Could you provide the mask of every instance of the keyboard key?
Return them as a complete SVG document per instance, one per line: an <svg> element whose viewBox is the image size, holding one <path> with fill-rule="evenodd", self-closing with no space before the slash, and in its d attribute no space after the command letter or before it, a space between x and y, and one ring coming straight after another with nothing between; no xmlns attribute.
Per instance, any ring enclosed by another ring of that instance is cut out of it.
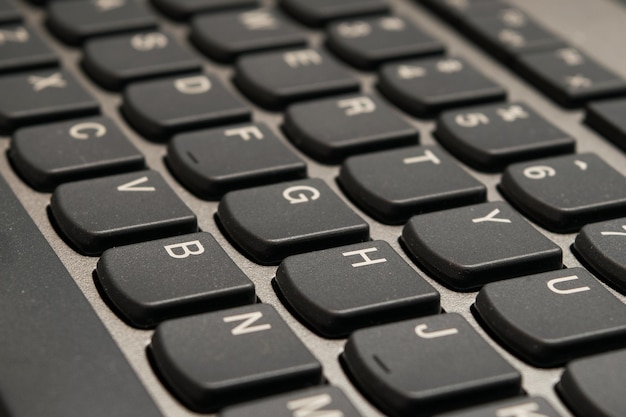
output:
<svg viewBox="0 0 626 417"><path fill-rule="evenodd" d="M179 20L186 19L197 13L208 13L230 9L248 7L253 7L258 5L258 0L152 0L152 3L171 18Z"/></svg>
<svg viewBox="0 0 626 417"><path fill-rule="evenodd" d="M22 207L5 181L0 177L0 233L2 289L0 293L0 333L7 336L0 346L0 391L2 395L2 412L4 416L19 417L47 416L52 417L131 417L135 416L157 417L162 416L105 327L43 236Z"/></svg>
<svg viewBox="0 0 626 417"><path fill-rule="evenodd" d="M534 221L551 230L564 233L577 231L586 224L623 216L626 205L626 178L594 154L588 153L550 158L511 165L503 175L500 188L506 197Z"/></svg>
<svg viewBox="0 0 626 417"><path fill-rule="evenodd" d="M500 401L496 403L492 403L484 406L473 407L467 410L437 415L436 417L561 417L545 399L538 397L531 397L529 398L518 398Z"/></svg>
<svg viewBox="0 0 626 417"><path fill-rule="evenodd" d="M346 160L341 169L338 180L349 197L366 212L382 222L394 224L403 224L413 215L465 205L485 202L487 194L486 187L458 166L457 162L438 147L430 146L420 146L388 151L353 157Z"/></svg>
<svg viewBox="0 0 626 417"><path fill-rule="evenodd" d="M47 24L51 31L60 39L69 44L76 45L82 43L86 38L124 32L150 29L156 27L156 18L145 5L143 1L136 0L102 1L69 0L67 1L51 1L47 8Z"/></svg>
<svg viewBox="0 0 626 417"><path fill-rule="evenodd" d="M622 218L620 219L599 223L589 224L583 227L577 236L574 245L576 252L600 277L606 280L621 291L626 294L626 219Z"/></svg>
<svg viewBox="0 0 626 417"><path fill-rule="evenodd" d="M21 20L21 16L16 6L13 2L13 0L0 0L0 22L3 23L12 22Z"/></svg>
<svg viewBox="0 0 626 417"><path fill-rule="evenodd" d="M83 88L70 73L61 69L49 69L47 70L38 70L1 76L0 85L0 132L8 133L21 126L98 113L99 105Z"/></svg>
<svg viewBox="0 0 626 417"><path fill-rule="evenodd" d="M623 388L626 383L626 349L578 360L568 364L557 386L557 390L565 402L576 415L585 416L610 417L619 417L626 413L626 398L623 392Z"/></svg>
<svg viewBox="0 0 626 417"><path fill-rule="evenodd" d="M195 16L192 22L191 39L198 48L214 60L225 62L232 61L241 54L281 48L305 46L307 42L306 34L275 10L266 8L243 11Z"/></svg>
<svg viewBox="0 0 626 417"><path fill-rule="evenodd" d="M359 90L359 81L341 65L328 55L323 52L313 49L299 49L301 50L281 51L245 56L239 59L236 65L235 81L239 88L254 101L262 106L270 108L280 108L292 102L324 96L351 92Z"/></svg>
<svg viewBox="0 0 626 417"><path fill-rule="evenodd" d="M162 32L146 32L140 33L114 36L89 40L84 47L84 57L82 63L84 69L98 84L107 89L119 89L129 82L184 72L200 71L202 65L201 61L188 50L179 44L170 36Z"/></svg>
<svg viewBox="0 0 626 417"><path fill-rule="evenodd" d="M345 336L359 328L401 319L440 313L439 293L429 284L394 251L386 241L373 241L287 257L280 265L276 273L276 283L282 295L299 316L315 330L326 337L338 337Z"/></svg>
<svg viewBox="0 0 626 417"><path fill-rule="evenodd" d="M565 107L579 107L591 100L626 94L626 81L617 75L602 66L576 49L570 47L523 55L518 58L519 71L524 76L540 90Z"/></svg>
<svg viewBox="0 0 626 417"><path fill-rule="evenodd" d="M0 73L4 72L28 69L38 67L53 66L58 62L57 58L36 32L32 30L29 26L12 24L8 25L0 25Z"/></svg>
<svg viewBox="0 0 626 417"><path fill-rule="evenodd" d="M281 0L280 4L285 10L304 23L311 26L322 26L332 20L343 19L358 16L384 13L388 11L389 7L385 0L341 0L341 7L337 7L338 3L334 0Z"/></svg>
<svg viewBox="0 0 626 417"><path fill-rule="evenodd" d="M229 237L248 255L258 262L264 264L277 264L284 258L290 255L365 241L369 240L369 225L357 215L320 179L309 179L235 191L226 194L219 204L217 213L222 226Z"/></svg>
<svg viewBox="0 0 626 417"><path fill-rule="evenodd" d="M254 303L256 299L254 285L227 255L210 233L196 233L181 236L113 248L104 252L98 263L97 270L98 281L107 297L130 323L137 327L150 327L164 320L182 316Z"/></svg>
<svg viewBox="0 0 626 417"><path fill-rule="evenodd" d="M52 214L61 232L80 251L88 255L99 255L107 248L170 236L196 232L198 227L196 217L169 187L156 171L139 171L139 172L81 181L60 185L53 194L50 205Z"/></svg>
<svg viewBox="0 0 626 417"><path fill-rule="evenodd" d="M409 220L403 230L402 239L408 252L436 278L454 289L463 291L476 289L489 282L558 269L562 268L562 252L560 248L537 231L509 206L502 202L493 202L416 216Z"/></svg>
<svg viewBox="0 0 626 417"><path fill-rule="evenodd" d="M500 0L418 0L419 2L435 11L439 16L452 22L457 23L461 20L474 9L486 5L501 5Z"/></svg>
<svg viewBox="0 0 626 417"><path fill-rule="evenodd" d="M250 109L215 77L207 75L194 75L182 76L134 83L125 89L121 110L131 125L148 140L159 141L165 141L174 134L184 131L213 126L246 121L250 119L251 113ZM169 103L168 107L162 104Z"/></svg>
<svg viewBox="0 0 626 417"><path fill-rule="evenodd" d="M307 165L283 144L273 131L263 124L248 124L215 129L198 131L175 136L170 142L168 148L167 161L171 170L183 185L199 196L210 199L218 198L228 191L273 183L298 179L306 177Z"/></svg>
<svg viewBox="0 0 626 417"><path fill-rule="evenodd" d="M320 384L322 379L322 367L290 329L272 306L264 304L250 306L176 319L161 323L152 337L151 347L155 365L162 376L181 401L194 411L203 412L212 412L227 405L277 393Z"/></svg>
<svg viewBox="0 0 626 417"><path fill-rule="evenodd" d="M626 150L626 120L623 116L626 111L626 99L619 98L601 101L593 102L588 105L585 119L585 123L594 129L606 138L622 148Z"/></svg>
<svg viewBox="0 0 626 417"><path fill-rule="evenodd" d="M362 417L339 388L329 386L309 389L273 397L265 400L260 400L237 406L227 408L219 414L219 417L254 417L261 416L284 417L303 416L334 417Z"/></svg>
<svg viewBox="0 0 626 417"><path fill-rule="evenodd" d="M444 46L439 42L403 18L397 17L384 16L380 17L338 22L329 25L327 43L329 48L335 52L338 56L355 67L363 69L372 69L386 61L427 55L440 54L444 52Z"/></svg>
<svg viewBox="0 0 626 417"><path fill-rule="evenodd" d="M485 102L503 100L506 96L505 90L485 77L463 60L455 57L445 57L443 58L428 58L384 65L380 71L379 89L394 103L409 113L419 117L429 116L442 110L453 107L458 107Z"/></svg>
<svg viewBox="0 0 626 417"><path fill-rule="evenodd" d="M15 132L11 143L10 156L16 170L34 189L45 191L51 191L61 183L143 169L145 165L144 157L126 138L113 121L108 118L100 116L21 129Z"/></svg>
<svg viewBox="0 0 626 417"><path fill-rule="evenodd" d="M535 366L544 367L558 366L578 357L626 346L626 306L601 285L594 277L582 268L572 268L498 282L485 285L476 298L475 307L484 324L499 337L502 342L526 361Z"/></svg>
<svg viewBox="0 0 626 417"><path fill-rule="evenodd" d="M359 388L363 390L385 413L392 415L430 416L435 413L517 395L520 391L521 375L483 340L463 317L455 313L450 313L359 330L353 333L346 344L343 357L347 369Z"/></svg>
<svg viewBox="0 0 626 417"><path fill-rule="evenodd" d="M502 170L511 163L566 153L575 153L576 141L546 120L525 104L517 103L485 105L446 112L439 116L435 133L438 141L465 163L484 171L497 171Z"/></svg>
<svg viewBox="0 0 626 417"><path fill-rule="evenodd" d="M416 144L419 139L419 131L402 118L396 110L377 97L369 95L360 95L325 99L297 104L288 107L284 118L283 129L291 141L310 156L327 163L336 163L351 155L382 149Z"/></svg>

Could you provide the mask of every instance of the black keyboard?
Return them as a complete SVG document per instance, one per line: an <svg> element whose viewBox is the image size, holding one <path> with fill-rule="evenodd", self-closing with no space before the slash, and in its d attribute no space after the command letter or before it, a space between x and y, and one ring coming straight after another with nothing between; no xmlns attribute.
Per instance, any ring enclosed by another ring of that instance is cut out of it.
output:
<svg viewBox="0 0 626 417"><path fill-rule="evenodd" d="M626 145L626 62L620 52L626 8L615 1L381 0L0 0L0 150L0 299L0 417L183 417L201 415L228 417L626 417Z"/></svg>

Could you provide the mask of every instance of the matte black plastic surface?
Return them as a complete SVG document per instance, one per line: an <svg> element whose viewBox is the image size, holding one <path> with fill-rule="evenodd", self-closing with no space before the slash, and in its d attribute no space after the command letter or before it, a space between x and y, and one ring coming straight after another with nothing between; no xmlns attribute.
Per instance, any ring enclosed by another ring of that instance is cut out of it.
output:
<svg viewBox="0 0 626 417"><path fill-rule="evenodd" d="M0 44L0 73L28 69L38 67L52 66L56 64L58 60L56 56L49 47L31 27L27 25L15 24L4 24L0 26L1 39Z"/></svg>
<svg viewBox="0 0 626 417"><path fill-rule="evenodd" d="M361 15L378 14L388 11L389 7L387 3L383 0L343 0L339 2L335 0L281 0L280 5L299 20L306 24L314 26L321 26L332 20L343 19Z"/></svg>

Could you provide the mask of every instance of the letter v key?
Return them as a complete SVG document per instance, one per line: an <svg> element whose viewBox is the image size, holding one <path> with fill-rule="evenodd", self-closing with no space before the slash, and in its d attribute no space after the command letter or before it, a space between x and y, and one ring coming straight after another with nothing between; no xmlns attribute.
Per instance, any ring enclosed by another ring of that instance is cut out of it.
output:
<svg viewBox="0 0 626 417"><path fill-rule="evenodd" d="M144 176L144 177L132 181L119 186L117 188L118 191L127 192L125 191L136 192L152 192L156 191L156 188L151 186L145 187L138 187L136 186L144 183L148 181L148 177Z"/></svg>

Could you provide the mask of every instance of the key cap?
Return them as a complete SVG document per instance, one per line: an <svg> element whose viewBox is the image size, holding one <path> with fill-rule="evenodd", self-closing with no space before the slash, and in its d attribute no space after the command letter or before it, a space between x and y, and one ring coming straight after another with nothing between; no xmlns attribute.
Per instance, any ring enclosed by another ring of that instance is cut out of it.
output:
<svg viewBox="0 0 626 417"><path fill-rule="evenodd" d="M419 131L398 115L397 111L375 96L367 95L337 97L291 105L286 111L282 128L291 141L309 155L322 162L331 163L339 162L350 155L394 147L417 144L419 137Z"/></svg>
<svg viewBox="0 0 626 417"><path fill-rule="evenodd" d="M442 58L427 58L383 65L379 72L379 89L393 102L407 112L419 117L428 116L450 107L458 107L486 102L503 100L506 96L505 90L485 77L463 60L455 57L446 57Z"/></svg>
<svg viewBox="0 0 626 417"><path fill-rule="evenodd" d="M320 179L308 179L230 192L225 195L219 204L217 215L226 233L245 253L256 261L263 264L276 264L289 255L365 241L369 240L369 225L357 215Z"/></svg>
<svg viewBox="0 0 626 417"><path fill-rule="evenodd" d="M233 61L236 57L245 53L258 52L274 49L305 46L307 42L306 34L275 10L267 8L196 16L192 21L190 38L198 48L214 60L225 62Z"/></svg>
<svg viewBox="0 0 626 417"><path fill-rule="evenodd" d="M122 112L132 126L148 140L159 141L164 141L179 132L213 126L248 121L251 117L251 111L238 96L236 96L215 77L207 75L193 75L185 76L181 76L134 83L125 89L121 108ZM170 103L165 107L162 103ZM159 101L153 98L160 97Z"/></svg>
<svg viewBox="0 0 626 417"><path fill-rule="evenodd" d="M227 408L220 413L218 417L256 417L260 415L278 417L309 416L330 417L362 417L341 390L332 386L307 389L262 400L255 401L247 404Z"/></svg>
<svg viewBox="0 0 626 417"><path fill-rule="evenodd" d="M626 99L618 98L620 99L613 99L593 102L588 105L585 117L585 123L594 129L606 138L622 148L626 150L626 121L623 117L626 111Z"/></svg>
<svg viewBox="0 0 626 417"><path fill-rule="evenodd" d="M606 280L615 287L626 294L626 219L623 218L605 222L590 224L584 226L576 237L574 244L576 254L580 257L597 272L600 277Z"/></svg>
<svg viewBox="0 0 626 417"><path fill-rule="evenodd" d="M576 231L586 224L610 219L622 216L626 207L626 178L593 153L580 154L556 157L512 165L505 171L499 188L507 198L525 214L541 225L551 230L563 233Z"/></svg>
<svg viewBox="0 0 626 417"><path fill-rule="evenodd" d="M495 4L501 4L499 0L419 0L420 3L428 7L437 13L442 18L450 21L456 23L460 21L469 13L474 9L484 5Z"/></svg>
<svg viewBox="0 0 626 417"><path fill-rule="evenodd" d="M511 163L566 153L575 153L576 141L542 117L536 112L523 103L516 102L507 104L485 105L445 112L439 116L435 133L437 140L461 160L475 168L485 171L497 171L502 170Z"/></svg>
<svg viewBox="0 0 626 417"><path fill-rule="evenodd" d="M137 0L108 1L104 0L89 1L77 0L53 1L48 4L47 11L47 24L51 31L60 39L68 44L77 45L81 43L86 39L92 37L132 31L145 30L156 27L156 21L155 17L144 4L144 2Z"/></svg>
<svg viewBox="0 0 626 417"><path fill-rule="evenodd" d="M299 316L316 331L326 337L342 337L359 328L397 320L440 313L439 293L414 270L384 241L374 241L287 257L280 265L276 273L275 281L282 295Z"/></svg>
<svg viewBox="0 0 626 417"><path fill-rule="evenodd" d="M322 378L322 367L290 329L272 306L265 304L256 305L176 319L162 323L157 328L152 338L151 347L155 365L162 376L177 396L194 411L210 412L231 404L282 392L319 384Z"/></svg>
<svg viewBox="0 0 626 417"><path fill-rule="evenodd" d="M408 21L400 17L383 16L381 17L344 21L330 24L327 30L327 45L338 56L353 66L363 69L372 69L386 61L429 55L440 54L444 52L444 46L439 42Z"/></svg>
<svg viewBox="0 0 626 417"><path fill-rule="evenodd" d="M0 294L0 333L7 337L0 347L0 389L3 415L14 417L48 416L53 417L103 417L162 416L156 407L106 329L55 254L3 179L0 179L0 248L2 287Z"/></svg>
<svg viewBox="0 0 626 417"><path fill-rule="evenodd" d="M347 369L358 387L365 393L387 414L396 415L430 416L435 413L517 395L520 390L520 374L493 350L471 327L467 321L458 314L450 313L359 330L351 334L345 347L343 358Z"/></svg>
<svg viewBox="0 0 626 417"><path fill-rule="evenodd" d="M240 89L254 101L265 107L272 108L282 107L292 102L330 95L335 95L359 90L359 81L342 66L327 54L314 49L300 49L299 50L268 52L268 53L245 56L239 59L236 65L236 72L234 80Z"/></svg>
<svg viewBox="0 0 626 417"><path fill-rule="evenodd" d="M462 411L454 412L438 415L435 417L561 417L553 407L544 399L540 397L531 397L529 398L518 398L500 401L496 403L475 407Z"/></svg>
<svg viewBox="0 0 626 417"><path fill-rule="evenodd" d="M92 79L105 88L113 90L122 88L126 84L135 81L178 73L198 71L202 68L201 61L188 50L178 43L169 35L163 32L144 32L135 34L121 35L95 39L87 41L84 47L84 54L82 65L84 69Z"/></svg>
<svg viewBox="0 0 626 417"><path fill-rule="evenodd" d="M254 285L229 257L210 233L196 233L109 249L104 252L97 265L97 279L107 297L132 325L143 328L149 328L162 321L177 317L254 303L256 299Z"/></svg>
<svg viewBox="0 0 626 417"><path fill-rule="evenodd" d="M55 55L39 36L39 35L28 26L24 25L9 24L7 25L0 25L0 73L5 72L28 69L38 67L52 66L57 63L57 59Z"/></svg>
<svg viewBox="0 0 626 417"><path fill-rule="evenodd" d="M518 58L519 72L544 93L563 106L568 107L579 107L591 100L616 96L626 94L626 81L617 75L602 66L573 47L566 47L553 50L523 55Z"/></svg>
<svg viewBox="0 0 626 417"><path fill-rule="evenodd" d="M219 198L225 193L233 190L304 178L307 170L306 164L289 149L281 141L265 124L254 123L193 132L175 136L168 145L167 162L171 170L182 184L196 194L204 198L211 199Z"/></svg>
<svg viewBox="0 0 626 417"><path fill-rule="evenodd" d="M502 342L526 361L535 366L544 367L558 366L578 357L626 346L626 306L616 298L586 271L581 268L572 268L498 282L485 285L476 298L475 307L485 326L495 333Z"/></svg>
<svg viewBox="0 0 626 417"><path fill-rule="evenodd" d="M385 0L342 0L340 7L336 1L330 0L281 0L279 5L285 10L302 22L310 26L322 26L333 20L343 19L357 16L377 14L382 14L388 11L389 7Z"/></svg>
<svg viewBox="0 0 626 417"><path fill-rule="evenodd" d="M143 169L145 165L144 157L126 138L113 121L105 117L93 117L21 129L15 132L9 153L15 169L33 188L43 191L51 191L61 183Z"/></svg>
<svg viewBox="0 0 626 417"><path fill-rule="evenodd" d="M568 364L556 388L561 396L572 411L581 416L614 417L621 417L626 411L626 398L623 394L623 389L626 377L626 349L578 360Z"/></svg>
<svg viewBox="0 0 626 417"><path fill-rule="evenodd" d="M487 194L486 187L460 168L456 162L439 147L429 146L416 146L348 158L342 165L338 180L346 194L360 207L375 218L385 223L396 224L403 224L413 215L471 204L485 202Z"/></svg>
<svg viewBox="0 0 626 417"><path fill-rule="evenodd" d="M3 23L12 22L21 20L21 16L17 8L13 2L13 0L0 0L0 22Z"/></svg>
<svg viewBox="0 0 626 417"><path fill-rule="evenodd" d="M197 218L169 187L156 171L140 171L135 173L124 174L64 184L56 188L51 200L50 209L60 231L80 251L88 255L99 255L107 248L170 236L197 232Z"/></svg>
<svg viewBox="0 0 626 417"><path fill-rule="evenodd" d="M152 0L153 5L159 8L163 13L167 14L170 18L178 20L184 20L189 18L193 15L199 13L209 13L237 8L253 7L258 5L258 0Z"/></svg>
<svg viewBox="0 0 626 417"><path fill-rule="evenodd" d="M402 231L402 239L408 252L437 279L454 289L464 291L476 289L489 282L558 269L562 268L562 252L560 248L532 227L508 205L502 202L493 202L416 216L410 219Z"/></svg>
<svg viewBox="0 0 626 417"><path fill-rule="evenodd" d="M0 83L0 132L7 134L21 126L98 113L99 104L90 96L70 73L61 69L45 69L0 76Z"/></svg>

